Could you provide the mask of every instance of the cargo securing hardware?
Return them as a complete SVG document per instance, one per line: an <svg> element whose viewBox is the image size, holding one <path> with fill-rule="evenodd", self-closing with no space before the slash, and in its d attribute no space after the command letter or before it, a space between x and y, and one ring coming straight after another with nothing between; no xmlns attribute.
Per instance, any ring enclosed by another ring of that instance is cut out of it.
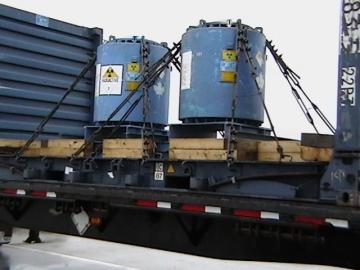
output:
<svg viewBox="0 0 360 270"><path fill-rule="evenodd" d="M289 67L260 27L253 28L239 21L213 22L200 21L199 25L189 27L178 42L170 46L141 37L123 38L110 37L109 41L102 42L102 30L76 26L42 16L0 5L0 48L3 56L0 60L0 229L9 239L13 226L31 229L29 241L40 241L38 231L43 230L141 245L222 258L239 258L254 259L276 241L284 257L274 260L275 250L267 252L264 260L303 261L360 267L351 243L359 238L360 221L359 166L360 137L358 123L360 106L356 100L359 62L359 24L360 0L344 0L342 7L341 52L339 59L338 112L336 130L302 87L298 75ZM266 104L265 91L266 51L272 55L306 119L314 128L315 134L303 133L300 141L279 137ZM170 74L172 68L180 72L179 124L168 125ZM326 254L349 248L348 257L313 259L310 246ZM331 135L320 134L311 111L329 128ZM301 252L295 257L286 255L294 244ZM255 253L250 253L252 241L257 241ZM271 128L261 127L266 116Z"/></svg>

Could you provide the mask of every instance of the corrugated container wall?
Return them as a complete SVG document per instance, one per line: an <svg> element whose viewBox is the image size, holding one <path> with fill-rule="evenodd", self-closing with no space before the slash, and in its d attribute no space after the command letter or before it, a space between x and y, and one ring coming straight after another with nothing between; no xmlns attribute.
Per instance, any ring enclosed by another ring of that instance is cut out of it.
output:
<svg viewBox="0 0 360 270"><path fill-rule="evenodd" d="M51 110L77 76L93 54L102 40L102 30L97 28L91 29L70 24L6 6L0 4L0 138L7 138L27 139L39 123ZM92 118L92 110L95 72L94 68L78 83L73 92L66 99L53 118L46 126L44 132L39 138L83 137L83 126L89 124Z"/></svg>

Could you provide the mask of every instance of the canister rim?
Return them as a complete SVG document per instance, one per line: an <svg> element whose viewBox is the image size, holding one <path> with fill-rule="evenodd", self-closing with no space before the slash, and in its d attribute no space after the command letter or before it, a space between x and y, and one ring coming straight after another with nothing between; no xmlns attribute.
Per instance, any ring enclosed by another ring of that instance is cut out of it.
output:
<svg viewBox="0 0 360 270"><path fill-rule="evenodd" d="M141 43L143 37L138 36L128 37L118 38L114 36L110 36L108 41L104 41L103 45L104 44L113 43L127 43L132 44ZM161 46L165 48L167 48L167 43L165 42L156 42L152 40L146 39L144 39L147 44L157 46Z"/></svg>

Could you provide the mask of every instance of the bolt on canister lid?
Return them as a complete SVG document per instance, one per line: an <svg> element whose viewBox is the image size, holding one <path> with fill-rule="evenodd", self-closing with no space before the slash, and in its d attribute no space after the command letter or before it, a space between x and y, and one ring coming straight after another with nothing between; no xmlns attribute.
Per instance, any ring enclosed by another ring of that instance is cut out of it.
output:
<svg viewBox="0 0 360 270"><path fill-rule="evenodd" d="M163 46L161 47L167 48L167 43L165 42L160 42L160 43L147 39L144 38L144 36L135 36L123 38L116 38L115 36L111 35L110 35L108 41L104 41L104 43L114 42L121 43L141 43L142 40L145 40L146 43L150 45L159 46Z"/></svg>
<svg viewBox="0 0 360 270"><path fill-rule="evenodd" d="M189 26L186 31L197 28L206 28L215 27L224 28L231 27L235 27L240 23L245 29L250 30L255 30L262 33L263 32L263 28L261 27L256 27L254 28L248 25L244 24L243 25L240 19L236 20L238 21L233 21L230 19L229 19L225 21L218 21L208 22L203 19L202 19L198 22L200 23L196 26Z"/></svg>

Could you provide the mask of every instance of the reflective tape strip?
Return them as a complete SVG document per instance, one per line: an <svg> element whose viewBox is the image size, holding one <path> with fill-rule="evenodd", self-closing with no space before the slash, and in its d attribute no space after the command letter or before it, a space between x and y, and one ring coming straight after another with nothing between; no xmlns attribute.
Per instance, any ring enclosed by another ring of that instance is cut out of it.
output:
<svg viewBox="0 0 360 270"><path fill-rule="evenodd" d="M205 212L208 213L221 214L221 208L219 207L209 206L205 206Z"/></svg>
<svg viewBox="0 0 360 270"><path fill-rule="evenodd" d="M181 210L191 212L205 212L205 206L196 204L184 204L181 206Z"/></svg>
<svg viewBox="0 0 360 270"><path fill-rule="evenodd" d="M139 206L143 207L147 207L156 208L157 207L157 203L156 201L142 200L137 200L136 203Z"/></svg>
<svg viewBox="0 0 360 270"><path fill-rule="evenodd" d="M37 197L46 197L47 196L47 192L43 191L35 191L31 192L31 195Z"/></svg>
<svg viewBox="0 0 360 270"><path fill-rule="evenodd" d="M278 220L280 219L279 214L280 213L270 212L261 211L260 215L261 219L271 219Z"/></svg>
<svg viewBox="0 0 360 270"><path fill-rule="evenodd" d="M2 192L2 193L10 195L26 195L26 191L21 189L4 189Z"/></svg>
<svg viewBox="0 0 360 270"><path fill-rule="evenodd" d="M64 173L68 175L69 174L75 170L71 167L66 166L64 172Z"/></svg>
<svg viewBox="0 0 360 270"><path fill-rule="evenodd" d="M10 195L16 195L17 193L17 189L4 189L2 192L2 193Z"/></svg>
<svg viewBox="0 0 360 270"><path fill-rule="evenodd" d="M26 191L21 189L18 189L16 192L17 195L26 195Z"/></svg>
<svg viewBox="0 0 360 270"><path fill-rule="evenodd" d="M233 214L236 216L238 216L248 218L261 218L261 215L260 211L245 210L239 209L235 209Z"/></svg>
<svg viewBox="0 0 360 270"><path fill-rule="evenodd" d="M167 202L163 202L159 201L158 203L157 201L157 206L158 208L162 208L171 209L171 203Z"/></svg>
<svg viewBox="0 0 360 270"><path fill-rule="evenodd" d="M55 192L47 192L46 195L46 197L55 198L57 197Z"/></svg>
<svg viewBox="0 0 360 270"><path fill-rule="evenodd" d="M348 229L349 227L349 222L347 220L335 219L331 218L327 218L326 217L325 222L329 223L333 226L339 228L344 228Z"/></svg>
<svg viewBox="0 0 360 270"><path fill-rule="evenodd" d="M318 226L323 225L324 225L325 221L323 218L319 218L308 216L295 216L294 221L300 223L304 223Z"/></svg>

